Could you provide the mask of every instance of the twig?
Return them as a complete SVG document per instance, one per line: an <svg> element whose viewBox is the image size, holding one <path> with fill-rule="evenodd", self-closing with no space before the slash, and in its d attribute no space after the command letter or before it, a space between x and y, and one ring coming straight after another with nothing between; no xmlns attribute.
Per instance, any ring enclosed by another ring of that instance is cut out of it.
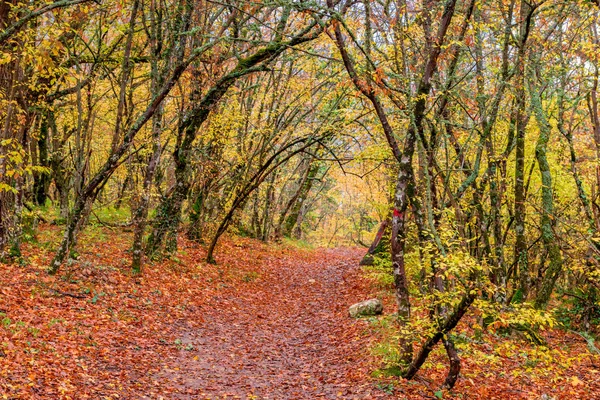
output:
<svg viewBox="0 0 600 400"><path fill-rule="evenodd" d="M88 297L87 295L83 294L79 294L67 292L63 292L55 289L50 288L49 290L54 293L59 295L64 296L80 299L83 299Z"/></svg>
<svg viewBox="0 0 600 400"><path fill-rule="evenodd" d="M584 339L586 340L588 350L592 353L599 354L600 354L600 349L597 348L594 343L594 340L579 332L572 330L569 331L580 336Z"/></svg>

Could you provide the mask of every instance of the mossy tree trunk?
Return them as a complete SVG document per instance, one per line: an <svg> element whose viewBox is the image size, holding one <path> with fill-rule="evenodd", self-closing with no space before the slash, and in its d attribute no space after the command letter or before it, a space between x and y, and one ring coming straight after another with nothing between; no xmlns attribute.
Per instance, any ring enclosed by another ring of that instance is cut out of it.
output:
<svg viewBox="0 0 600 400"><path fill-rule="evenodd" d="M519 288L520 293L519 297L523 300L527 298L530 286L529 265L525 224L526 218L526 210L525 203L526 199L525 178L525 140L528 117L526 113L525 71L526 45L532 26L532 20L533 8L527 0L522 0L520 6L520 33L518 49L515 82L516 90L515 94L516 104L516 154L515 177L515 193L514 204L516 241L515 242L515 257L520 279Z"/></svg>
<svg viewBox="0 0 600 400"><path fill-rule="evenodd" d="M535 154L539 169L542 187L541 199L542 203L542 210L540 224L541 236L548 259L549 265L543 277L542 282L534 303L537 308L545 308L549 301L556 282L562 271L563 263L561 251L554 233L555 222L552 172L547 157L547 148L552 131L546 112L543 107L540 90L537 84L536 63L532 63L528 77L529 89L532 107L539 130L539 134L535 149Z"/></svg>

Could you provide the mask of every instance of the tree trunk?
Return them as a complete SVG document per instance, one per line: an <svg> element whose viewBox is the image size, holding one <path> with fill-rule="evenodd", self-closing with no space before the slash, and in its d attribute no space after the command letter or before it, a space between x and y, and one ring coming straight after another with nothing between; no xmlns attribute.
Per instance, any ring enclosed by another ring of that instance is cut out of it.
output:
<svg viewBox="0 0 600 400"><path fill-rule="evenodd" d="M461 300L453 311L440 325L437 329L436 332L427 339L416 356L402 376L406 379L412 379L420 369L435 346L445 335L455 328L458 323L467 311L475 299L474 295L467 293ZM445 383L451 383L454 379L453 375L456 370L456 365L451 366L451 372L448 376Z"/></svg>
<svg viewBox="0 0 600 400"><path fill-rule="evenodd" d="M531 27L533 9L527 0L521 0L520 13L520 38L517 63L516 90L517 125L516 132L516 155L515 178L515 197L514 201L515 217L515 231L516 235L515 250L516 263L519 273L520 280L519 284L520 296L522 301L526 300L529 292L530 283L525 224L526 216L525 199L526 201L526 192L524 183L525 179L525 138L528 119L526 115L525 72L525 66L526 44Z"/></svg>
<svg viewBox="0 0 600 400"><path fill-rule="evenodd" d="M538 292L535 301L536 308L541 309L546 307L549 301L556 282L562 271L563 262L560 248L555 237L553 228L555 219L554 212L553 195L552 176L546 153L549 140L552 129L542 105L541 97L535 82L536 77L532 67L529 85L532 106L537 122L540 131L535 150L536 159L538 164L541 177L542 189L542 212L540 224L541 234L542 240L549 259L549 265L543 278L540 290Z"/></svg>
<svg viewBox="0 0 600 400"><path fill-rule="evenodd" d="M37 142L38 148L38 166L49 168L49 154L48 150L49 132L48 112L44 112L41 116L39 137ZM50 183L50 176L49 172L39 172L34 174L34 199L37 205L41 206L45 205L48 195L48 191Z"/></svg>
<svg viewBox="0 0 600 400"><path fill-rule="evenodd" d="M412 358L412 345L409 332L406 332L411 310L408 287L408 281L405 266L406 217L408 201L408 190L413 173L412 160L412 156L414 152L415 136L414 131L410 130L407 135L407 140L404 147L404 153L401 160L396 186L392 219L391 240L391 256L395 288L395 295L398 312L398 318L400 325L400 333L401 337L400 342L401 351L400 360L403 364L408 365Z"/></svg>
<svg viewBox="0 0 600 400"><path fill-rule="evenodd" d="M381 223L374 239L362 260L360 261L360 265L371 265L373 262L373 255L382 250L380 245L389 228L391 224L391 220L388 216L388 218L384 219Z"/></svg>
<svg viewBox="0 0 600 400"><path fill-rule="evenodd" d="M301 220L301 214L302 208L308 197L314 183L315 178L319 170L319 163L312 161L308 168L306 176L298 190L292 198L293 202L282 229L281 232L283 236L290 237L294 231L294 228L298 226L298 221Z"/></svg>
<svg viewBox="0 0 600 400"><path fill-rule="evenodd" d="M141 272L143 264L144 246L143 240L147 224L148 211L152 184L157 166L160 160L161 149L160 136L162 129L162 107L161 105L153 117L152 132L153 151L146 168L139 201L137 208L133 214L132 223L134 227L134 236L132 246L132 262L131 267L133 272L137 274Z"/></svg>
<svg viewBox="0 0 600 400"><path fill-rule="evenodd" d="M273 173L269 179L269 185L265 196L264 209L261 226L262 226L262 230L261 241L268 242L271 231L271 212L273 204L275 200L275 194L274 185L276 176Z"/></svg>

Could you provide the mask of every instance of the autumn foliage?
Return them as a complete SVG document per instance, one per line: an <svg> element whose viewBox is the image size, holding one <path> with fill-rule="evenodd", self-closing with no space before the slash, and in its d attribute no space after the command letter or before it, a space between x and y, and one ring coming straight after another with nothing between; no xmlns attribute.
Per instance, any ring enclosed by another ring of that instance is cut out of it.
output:
<svg viewBox="0 0 600 400"><path fill-rule="evenodd" d="M588 397L598 392L600 313L600 69L599 2L595 0L422 0L159 0L9 0L0 2L0 386L4 398L208 398L228 396L247 398L325 398L432 397L521 398ZM386 303L384 315L352 321L347 307L374 296Z"/></svg>
<svg viewBox="0 0 600 400"><path fill-rule="evenodd" d="M0 391L4 398L114 398L118 397L193 398L251 397L264 398L395 398L399 396L417 399L435 396L446 370L443 354L437 351L414 382L399 381L397 377L386 377L385 346L395 335L386 322L393 311L393 299L387 287L357 267L362 249L304 250L287 246L267 246L255 240L228 238L219 248L224 258L219 267L201 261L206 250L183 239L179 257L149 266L142 277L129 274L126 249L131 234L105 228L86 233L79 259L71 263L60 277L47 276L43 269L51 254L37 245L24 248L27 266L3 265L0 305L2 316L0 331ZM600 356L591 354L583 337L551 328L542 333L548 347L531 345L524 336L508 337L491 330L474 340L475 315L462 322L456 332L465 361L463 377L451 396L467 395L477 399L532 398L545 394L568 398L589 395L599 390ZM382 296L387 309L380 321L352 320L347 316L347 307L358 299L371 295ZM43 227L39 236L40 245L55 242L56 227Z"/></svg>

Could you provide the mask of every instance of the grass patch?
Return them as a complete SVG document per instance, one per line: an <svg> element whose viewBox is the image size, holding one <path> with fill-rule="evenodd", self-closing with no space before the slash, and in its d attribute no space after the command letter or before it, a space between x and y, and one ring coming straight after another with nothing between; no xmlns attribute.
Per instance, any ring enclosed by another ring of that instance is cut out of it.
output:
<svg viewBox="0 0 600 400"><path fill-rule="evenodd" d="M390 366L385 368L374 370L371 375L375 378L397 377L401 377L402 375L403 369L398 366Z"/></svg>
<svg viewBox="0 0 600 400"><path fill-rule="evenodd" d="M242 277L242 281L249 283L254 281L260 278L260 274L254 271L253 271L245 273Z"/></svg>
<svg viewBox="0 0 600 400"><path fill-rule="evenodd" d="M394 280L392 264L388 253L375 254L373 265L367 266L363 266L362 268L366 276L374 281L381 289L389 289L393 288Z"/></svg>
<svg viewBox="0 0 600 400"><path fill-rule="evenodd" d="M105 223L123 223L128 221L131 215L131 212L128 206L123 205L117 209L113 206L109 206L103 207L93 210L93 213L90 217L90 223L95 224L99 223L98 219Z"/></svg>
<svg viewBox="0 0 600 400"><path fill-rule="evenodd" d="M282 240L282 244L287 247L289 247L306 250L310 250L314 249L314 245L309 242L305 240L299 239L285 238L285 236Z"/></svg>

